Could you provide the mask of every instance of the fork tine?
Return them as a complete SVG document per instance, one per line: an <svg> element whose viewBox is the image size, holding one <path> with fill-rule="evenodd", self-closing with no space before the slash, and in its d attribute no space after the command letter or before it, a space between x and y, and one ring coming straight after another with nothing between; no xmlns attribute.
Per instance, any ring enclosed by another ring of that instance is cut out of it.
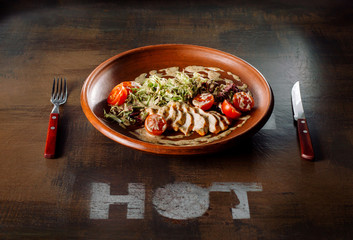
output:
<svg viewBox="0 0 353 240"><path fill-rule="evenodd" d="M66 78L64 78L64 84L65 94L64 98L66 101L67 97L67 91Z"/></svg>
<svg viewBox="0 0 353 240"><path fill-rule="evenodd" d="M57 78L57 81L55 95L55 100L57 100L59 96L59 78Z"/></svg>
<svg viewBox="0 0 353 240"><path fill-rule="evenodd" d="M60 78L60 91L58 93L58 99L60 99L61 100L63 96L63 80L64 79Z"/></svg>
<svg viewBox="0 0 353 240"><path fill-rule="evenodd" d="M51 97L54 98L55 88L55 79L54 77L53 84Z"/></svg>

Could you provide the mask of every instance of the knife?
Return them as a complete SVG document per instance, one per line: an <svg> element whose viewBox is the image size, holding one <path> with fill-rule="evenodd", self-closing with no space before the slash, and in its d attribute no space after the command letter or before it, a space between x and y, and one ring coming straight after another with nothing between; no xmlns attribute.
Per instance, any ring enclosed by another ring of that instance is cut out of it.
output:
<svg viewBox="0 0 353 240"><path fill-rule="evenodd" d="M299 81L297 81L292 88L291 94L292 98L292 105L294 114L294 118L297 122L297 127L300 145L301 151L301 157L304 159L312 161L314 158L314 153L310 136L306 118L305 118L300 91Z"/></svg>

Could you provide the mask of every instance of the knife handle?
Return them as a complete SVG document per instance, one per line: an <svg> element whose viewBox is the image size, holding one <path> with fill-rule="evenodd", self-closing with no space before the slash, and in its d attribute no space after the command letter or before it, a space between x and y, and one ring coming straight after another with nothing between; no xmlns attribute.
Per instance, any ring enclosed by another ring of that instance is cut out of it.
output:
<svg viewBox="0 0 353 240"><path fill-rule="evenodd" d="M311 140L307 123L306 119L298 119L297 122L297 126L299 139L301 150L301 157L304 159L312 161L314 158L314 153Z"/></svg>
<svg viewBox="0 0 353 240"><path fill-rule="evenodd" d="M56 139L57 135L57 131L59 115L58 113L51 113L50 115L48 128L47 132L47 136L44 154L45 159L46 158L53 158L55 157Z"/></svg>

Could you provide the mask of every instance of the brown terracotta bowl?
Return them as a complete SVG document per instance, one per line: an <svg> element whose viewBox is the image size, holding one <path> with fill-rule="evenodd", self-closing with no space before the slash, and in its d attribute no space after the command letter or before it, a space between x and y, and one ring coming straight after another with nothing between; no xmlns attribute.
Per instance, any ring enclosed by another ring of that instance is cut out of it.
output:
<svg viewBox="0 0 353 240"><path fill-rule="evenodd" d="M87 118L96 129L109 138L119 143L129 147L147 152L161 154L180 155L201 154L219 151L222 147L236 145L236 141L255 133L265 124L271 114L273 107L273 95L269 85L261 73L248 63L241 59L230 54L217 50L200 46L177 44L167 44L142 47L121 53L107 60L98 66L88 77L83 86L81 94L81 102L82 108ZM133 80L142 73L174 66L183 67L194 65L222 68L226 72L231 72L239 76L242 81L247 84L255 100L255 106L251 113L251 118L241 127L234 130L227 136L210 143L200 144L193 146L173 146L156 144L142 141L138 139L125 129L107 120L103 116L103 109L107 108L106 100L112 88L120 82Z"/></svg>

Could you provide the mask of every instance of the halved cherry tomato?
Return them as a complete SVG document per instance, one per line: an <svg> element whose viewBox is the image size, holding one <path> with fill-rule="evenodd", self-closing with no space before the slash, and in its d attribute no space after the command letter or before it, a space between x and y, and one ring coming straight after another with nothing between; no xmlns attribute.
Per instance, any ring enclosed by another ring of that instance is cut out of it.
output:
<svg viewBox="0 0 353 240"><path fill-rule="evenodd" d="M161 115L157 114L151 114L150 116L149 114L145 121L145 128L147 131L149 133L153 135L160 135L165 131L167 127L167 123L166 121Z"/></svg>
<svg viewBox="0 0 353 240"><path fill-rule="evenodd" d="M139 88L139 84L135 82L131 81L125 81L115 86L110 93L107 100L108 104L113 105L122 105L125 101L128 95L132 92L132 88Z"/></svg>
<svg viewBox="0 0 353 240"><path fill-rule="evenodd" d="M224 100L221 106L221 111L222 109L223 114L227 115L225 116L231 119L236 119L241 116L241 112L237 111L233 105L227 100Z"/></svg>
<svg viewBox="0 0 353 240"><path fill-rule="evenodd" d="M113 88L109 95L107 100L108 104L113 105L122 105L125 101L128 95L128 91L126 87L125 87L121 84L119 84Z"/></svg>
<svg viewBox="0 0 353 240"><path fill-rule="evenodd" d="M213 106L214 102L214 96L210 93L204 93L197 95L193 100L192 102L194 106L200 108L205 111L210 109Z"/></svg>
<svg viewBox="0 0 353 240"><path fill-rule="evenodd" d="M239 111L244 112L250 111L253 108L254 104L254 100L252 96L247 93L243 92L238 92L234 94L233 99L233 104L235 108Z"/></svg>

